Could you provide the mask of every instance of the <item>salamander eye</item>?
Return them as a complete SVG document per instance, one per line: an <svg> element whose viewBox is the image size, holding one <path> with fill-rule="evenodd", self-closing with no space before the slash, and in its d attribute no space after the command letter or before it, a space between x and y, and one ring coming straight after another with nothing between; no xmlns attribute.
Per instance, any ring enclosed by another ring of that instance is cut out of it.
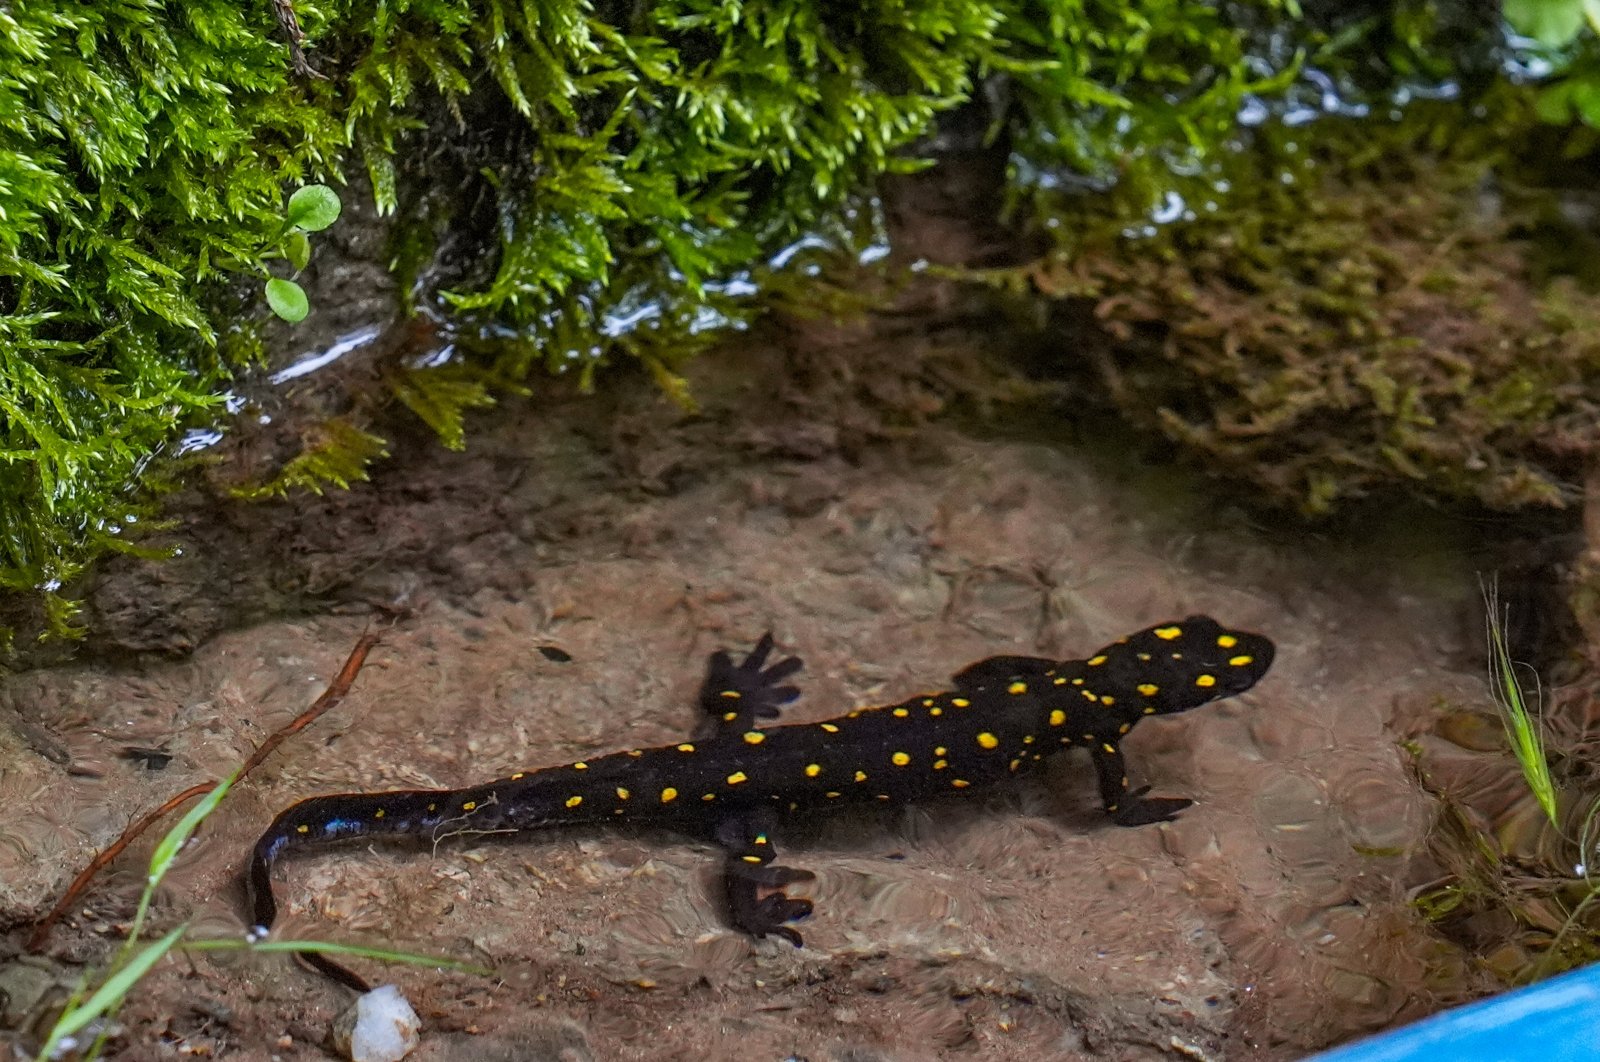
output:
<svg viewBox="0 0 1600 1062"><path fill-rule="evenodd" d="M1182 712L1219 698L1240 693L1254 685L1269 670L1275 653L1272 641L1260 635L1225 628L1210 617L1197 615L1178 622L1156 625L1109 646L1076 665L1077 678L1083 679L1081 690L1105 705L1112 705L1136 715Z"/></svg>

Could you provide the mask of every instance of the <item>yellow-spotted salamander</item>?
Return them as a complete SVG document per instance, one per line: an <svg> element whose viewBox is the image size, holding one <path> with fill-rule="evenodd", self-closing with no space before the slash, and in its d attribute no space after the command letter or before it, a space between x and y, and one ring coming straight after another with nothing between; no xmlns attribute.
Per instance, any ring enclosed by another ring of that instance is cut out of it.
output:
<svg viewBox="0 0 1600 1062"><path fill-rule="evenodd" d="M464 789L325 795L297 802L279 815L256 844L247 873L256 936L265 936L276 916L270 868L283 851L316 842L392 834L437 839L456 834L535 830L558 826L634 821L687 829L710 836L726 851L725 876L732 925L754 936L778 935L800 946L800 934L787 924L812 913L811 902L785 895L786 886L812 878L811 873L776 865L775 831L783 816L850 804L911 801L939 795L975 792L1036 768L1047 756L1080 744L1091 752L1105 809L1117 825L1134 826L1170 820L1192 801L1131 791L1119 742L1144 716L1182 712L1249 689L1267 672L1275 649L1264 636L1225 628L1209 617L1195 616L1134 633L1079 661L996 655L956 673L951 689L814 723L766 725L799 691L784 682L802 667L796 656L766 665L774 644L769 633L740 664L722 650L712 655L699 701L713 732L709 737L540 769ZM365 988L359 977L318 956L307 956L313 965L348 985Z"/></svg>

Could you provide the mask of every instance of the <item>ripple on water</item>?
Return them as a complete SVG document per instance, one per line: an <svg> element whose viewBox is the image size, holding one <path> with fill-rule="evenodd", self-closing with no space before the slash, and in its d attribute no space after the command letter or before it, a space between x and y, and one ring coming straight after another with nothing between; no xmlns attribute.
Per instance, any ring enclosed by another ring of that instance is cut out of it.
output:
<svg viewBox="0 0 1600 1062"><path fill-rule="evenodd" d="M1286 769L1265 781L1255 796L1255 815L1277 859L1297 864L1319 861L1336 847L1343 848L1343 840L1336 836L1329 819L1326 793L1320 780L1306 772Z"/></svg>
<svg viewBox="0 0 1600 1062"><path fill-rule="evenodd" d="M1330 799L1350 844L1363 854L1371 856L1401 856L1421 837L1421 825L1416 794L1396 773L1367 769L1354 771L1338 780Z"/></svg>

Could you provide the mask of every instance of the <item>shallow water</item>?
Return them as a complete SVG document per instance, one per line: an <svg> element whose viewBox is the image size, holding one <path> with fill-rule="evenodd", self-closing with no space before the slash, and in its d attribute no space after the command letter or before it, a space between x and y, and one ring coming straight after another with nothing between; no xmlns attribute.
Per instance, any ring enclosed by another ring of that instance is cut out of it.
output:
<svg viewBox="0 0 1600 1062"><path fill-rule="evenodd" d="M1139 727L1126 744L1136 783L1199 801L1173 824L1120 830L1101 821L1088 762L1070 753L1043 779L965 802L839 814L786 833L782 861L817 872L805 949L744 939L723 924L710 844L658 832L580 832L438 846L360 845L282 863L279 932L444 953L497 966L498 980L404 968L362 970L403 984L427 1025L419 1059L539 1057L537 1047L605 1058L720 1057L1285 1058L1421 1012L1473 987L1453 949L1432 937L1404 900L1433 813L1407 774L1390 723L1396 712L1442 699L1488 703L1469 651L1477 588L1456 540L1411 526L1370 553L1249 520L1208 482L1091 449L923 427L912 445L868 445L850 462L770 444L815 437L826 411L777 412L741 392L755 349L705 360L706 419L686 420L640 389L629 434L600 436L584 401L503 406L478 426L466 455L419 446L371 486L311 507L246 510L230 556L212 547L208 562L242 582L314 572L337 573L328 608L209 636L187 659L87 663L8 679L8 701L67 752L61 764L0 726L0 800L29 811L0 825L0 914L9 922L37 914L134 813L197 781L220 776L312 700L373 616L365 601L402 599L413 611L387 632L345 704L280 751L227 802L162 891L158 922L193 916L212 933L244 929L239 873L250 843L279 808L320 791L462 785L604 751L675 741L691 729L704 656L720 645L746 647L767 628L807 662L792 719L807 720L937 687L960 665L991 653L1081 654L1146 624L1202 611L1278 641L1274 671L1247 695ZM156 1041L209 1042L232 1059L307 1056L346 995L282 959L229 957L168 962L129 1001L127 1058L153 1057ZM60 955L103 958L137 891L142 854L123 858L53 942ZM129 746L171 753L164 770L122 757ZM227 1022L194 1012L197 997L226 1008Z"/></svg>

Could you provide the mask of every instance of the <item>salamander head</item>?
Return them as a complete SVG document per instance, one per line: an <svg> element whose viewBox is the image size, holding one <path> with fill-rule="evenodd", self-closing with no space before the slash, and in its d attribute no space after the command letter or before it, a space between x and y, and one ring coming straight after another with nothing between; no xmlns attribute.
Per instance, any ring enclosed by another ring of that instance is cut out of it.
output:
<svg viewBox="0 0 1600 1062"><path fill-rule="evenodd" d="M1209 702L1243 692L1253 686L1268 670L1275 654L1273 643L1261 635L1225 628L1210 617L1196 615L1180 621L1153 626L1114 643L1080 664L1081 688L1129 722L1148 715L1181 713Z"/></svg>

